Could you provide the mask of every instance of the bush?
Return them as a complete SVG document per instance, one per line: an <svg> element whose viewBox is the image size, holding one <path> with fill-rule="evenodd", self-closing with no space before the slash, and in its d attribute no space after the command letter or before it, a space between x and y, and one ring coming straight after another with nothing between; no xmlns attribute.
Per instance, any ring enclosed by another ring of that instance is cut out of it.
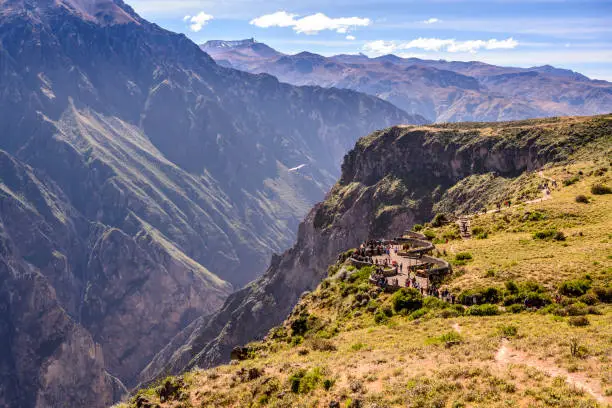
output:
<svg viewBox="0 0 612 408"><path fill-rule="evenodd" d="M421 308L423 304L423 297L419 291L413 288L402 288L394 293L391 298L392 305L395 312L405 311L410 312Z"/></svg>
<svg viewBox="0 0 612 408"><path fill-rule="evenodd" d="M570 186L576 183L580 180L578 176L575 176L569 179L564 180L563 183L564 186Z"/></svg>
<svg viewBox="0 0 612 408"><path fill-rule="evenodd" d="M579 327L588 326L590 323L587 317L585 316L573 316L569 318L568 322L571 326L575 326Z"/></svg>
<svg viewBox="0 0 612 408"><path fill-rule="evenodd" d="M519 288L515 281L507 281L505 284L505 286L509 293L515 294L519 292Z"/></svg>
<svg viewBox="0 0 612 408"><path fill-rule="evenodd" d="M578 297L586 294L591 287L591 281L586 279L575 279L562 282L559 288L559 292L563 295L571 297Z"/></svg>
<svg viewBox="0 0 612 408"><path fill-rule="evenodd" d="M451 308L445 308L440 311L437 315L437 317L444 318L452 318L457 317L461 314L455 309Z"/></svg>
<svg viewBox="0 0 612 408"><path fill-rule="evenodd" d="M292 331L292 335L295 336L302 336L308 331L309 327L308 328L309 315L307 314L303 314L293 321L290 326Z"/></svg>
<svg viewBox="0 0 612 408"><path fill-rule="evenodd" d="M436 238L436 234L432 231L430 230L426 230L422 232L428 240L432 240Z"/></svg>
<svg viewBox="0 0 612 408"><path fill-rule="evenodd" d="M612 303L612 287L594 287L593 292L601 302L606 303Z"/></svg>
<svg viewBox="0 0 612 408"><path fill-rule="evenodd" d="M298 394L306 394L314 390L319 383L322 379L322 373L320 368L316 367L309 371L300 370L292 374L289 378L290 387L292 392Z"/></svg>
<svg viewBox="0 0 612 408"><path fill-rule="evenodd" d="M446 333L445 333L437 338L435 339L438 341L445 344L447 347L456 344L463 342L463 339L460 334L455 331L450 331Z"/></svg>
<svg viewBox="0 0 612 408"><path fill-rule="evenodd" d="M412 229L414 232L418 232L424 229L423 225L419 224L415 224L412 228Z"/></svg>
<svg viewBox="0 0 612 408"><path fill-rule="evenodd" d="M310 347L315 351L336 351L337 349L333 342L319 337L314 337L316 338L311 339L309 343Z"/></svg>
<svg viewBox="0 0 612 408"><path fill-rule="evenodd" d="M610 194L612 193L612 189L609 187L602 184L594 184L591 188L591 193L595 195L601 195Z"/></svg>
<svg viewBox="0 0 612 408"><path fill-rule="evenodd" d="M414 320L419 319L423 317L427 314L427 310L423 308L420 308L411 313L409 317L410 317L411 320Z"/></svg>
<svg viewBox="0 0 612 408"><path fill-rule="evenodd" d="M533 238L536 239L541 240L545 240L553 238L557 233L557 231L553 229L549 229L549 230L538 231L533 234Z"/></svg>
<svg viewBox="0 0 612 408"><path fill-rule="evenodd" d="M473 258L473 257L470 253L466 252L461 252L457 254L456 253L455 260L459 261L463 261L472 260Z"/></svg>
<svg viewBox="0 0 612 408"><path fill-rule="evenodd" d="M552 303L551 297L546 294L535 292L529 292L525 294L524 303L525 306L530 307L540 308Z"/></svg>
<svg viewBox="0 0 612 408"><path fill-rule="evenodd" d="M542 213L543 212L533 211L535 212L530 212L526 214L526 216L527 220L535 222L537 221L541 221L546 219L546 214Z"/></svg>
<svg viewBox="0 0 612 408"><path fill-rule="evenodd" d="M575 201L578 203L582 203L587 204L589 203L589 199L584 195L578 195L577 197L576 195Z"/></svg>
<svg viewBox="0 0 612 408"><path fill-rule="evenodd" d="M432 226L435 227L440 227L447 223L447 219L445 214L436 214L433 219L431 223Z"/></svg>
<svg viewBox="0 0 612 408"><path fill-rule="evenodd" d="M442 300L432 296L428 296L430 297L425 297L423 300L423 307L429 309L442 309L448 306L448 304Z"/></svg>
<svg viewBox="0 0 612 408"><path fill-rule="evenodd" d="M583 303L579 302L577 302L566 307L565 310L569 316L583 316L588 314L589 313L589 309L587 305Z"/></svg>
<svg viewBox="0 0 612 408"><path fill-rule="evenodd" d="M513 304L506 308L506 309L508 312L513 313L519 313L523 311L524 310L524 306L521 304Z"/></svg>
<svg viewBox="0 0 612 408"><path fill-rule="evenodd" d="M491 316L500 314L500 310L496 305L490 304L485 304L481 305L475 305L468 308L465 315L478 316Z"/></svg>
<svg viewBox="0 0 612 408"><path fill-rule="evenodd" d="M459 303L466 305L480 304L487 303L497 303L501 300L502 294L501 289L494 287L487 287L485 288L476 289L468 290L464 291L459 294L458 299Z"/></svg>
<svg viewBox="0 0 612 408"><path fill-rule="evenodd" d="M565 241L566 239L566 238L565 234L561 231L557 231L553 237L553 240L558 241Z"/></svg>
<svg viewBox="0 0 612 408"><path fill-rule="evenodd" d="M517 327L513 325L501 325L498 330L501 336L506 338L513 337L517 336L518 332L518 327Z"/></svg>
<svg viewBox="0 0 612 408"><path fill-rule="evenodd" d="M592 292L590 292L583 295L578 298L579 302L581 302L587 305L591 306L595 305L599 303L599 299L597 295Z"/></svg>
<svg viewBox="0 0 612 408"><path fill-rule="evenodd" d="M380 308L374 315L374 319L375 323L380 324L386 323L389 319L389 315L388 317Z"/></svg>

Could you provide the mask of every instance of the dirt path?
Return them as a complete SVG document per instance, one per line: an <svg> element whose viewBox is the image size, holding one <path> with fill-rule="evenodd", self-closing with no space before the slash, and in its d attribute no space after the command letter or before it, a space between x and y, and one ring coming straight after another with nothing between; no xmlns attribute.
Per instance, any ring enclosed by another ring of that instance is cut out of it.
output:
<svg viewBox="0 0 612 408"><path fill-rule="evenodd" d="M506 206L502 206L499 210L497 209L487 210L486 214L499 213L507 210L513 208L517 207L521 205L538 203L549 200L553 198L551 192L550 188L542 189L542 197L537 199L521 202L519 204L511 205L510 207ZM537 173L541 178L550 182L556 182L556 180L544 175L542 170ZM485 213L476 213L474 214L470 214L464 217L472 218L478 215L481 215Z"/></svg>
<svg viewBox="0 0 612 408"><path fill-rule="evenodd" d="M525 353L511 348L507 340L504 339L496 354L495 359L498 364L503 366L511 364L520 365L524 365L535 368L543 372L552 377L565 377L567 383L583 390L593 396L600 403L608 404L612 403L612 398L605 396L598 381L587 377L583 374L579 373L571 373L549 361L536 358Z"/></svg>

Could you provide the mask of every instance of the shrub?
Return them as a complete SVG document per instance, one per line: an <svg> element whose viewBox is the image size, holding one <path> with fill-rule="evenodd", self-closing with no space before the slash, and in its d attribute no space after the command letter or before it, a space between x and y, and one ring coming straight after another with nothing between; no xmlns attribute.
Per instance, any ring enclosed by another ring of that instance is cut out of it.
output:
<svg viewBox="0 0 612 408"><path fill-rule="evenodd" d="M601 195L610 194L612 193L612 189L610 187L597 183L599 184L594 184L591 188L591 193L595 195Z"/></svg>
<svg viewBox="0 0 612 408"><path fill-rule="evenodd" d="M432 296L430 296L423 299L423 306L424 308L433 309L440 309L444 308L448 306L448 304L442 300Z"/></svg>
<svg viewBox="0 0 612 408"><path fill-rule="evenodd" d="M316 338L311 339L309 343L310 347L315 351L336 351L337 349L333 342L319 337L314 337Z"/></svg>
<svg viewBox="0 0 612 408"><path fill-rule="evenodd" d="M309 327L308 328L309 315L307 314L302 314L304 315L300 315L297 319L292 322L290 326L292 331L292 335L295 336L302 336L307 332Z"/></svg>
<svg viewBox="0 0 612 408"><path fill-rule="evenodd" d="M445 344L447 347L456 344L460 343L464 340L463 339L456 331L450 331L446 333L445 333L437 338L436 340Z"/></svg>
<svg viewBox="0 0 612 408"><path fill-rule="evenodd" d="M411 313L409 317L410 317L411 320L414 320L419 319L423 317L427 314L427 310L423 308L420 308Z"/></svg>
<svg viewBox="0 0 612 408"><path fill-rule="evenodd" d="M328 391L332 388L335 383L335 381L331 379L325 379L323 383L323 386L326 391Z"/></svg>
<svg viewBox="0 0 612 408"><path fill-rule="evenodd" d="M546 219L546 214L543 213L538 211L533 211L535 212L530 212L526 214L526 219L530 221L536 222L537 221L541 221Z"/></svg>
<svg viewBox="0 0 612 408"><path fill-rule="evenodd" d="M581 302L587 305L592 306L598 303L599 299L597 295L593 292L590 292L583 295L578 298L579 302Z"/></svg>
<svg viewBox="0 0 612 408"><path fill-rule="evenodd" d="M576 183L580 180L578 176L575 176L569 179L564 180L563 183L564 186L570 186Z"/></svg>
<svg viewBox="0 0 612 408"><path fill-rule="evenodd" d="M549 229L549 230L538 231L533 234L533 238L536 239L541 240L545 240L553 238L557 233L557 231L553 229Z"/></svg>
<svg viewBox="0 0 612 408"><path fill-rule="evenodd" d="M519 292L519 288L515 281L507 281L505 284L505 286L509 293L515 294Z"/></svg>
<svg viewBox="0 0 612 408"><path fill-rule="evenodd" d="M578 297L584 295L591 288L591 284L590 280L584 279L575 279L562 282L559 288L559 292L565 296L574 297Z"/></svg>
<svg viewBox="0 0 612 408"><path fill-rule="evenodd" d="M500 310L496 305L490 304L485 304L481 305L475 305L468 308L465 315L478 316L491 316L500 314Z"/></svg>
<svg viewBox="0 0 612 408"><path fill-rule="evenodd" d="M457 254L456 253L455 260L459 261L463 261L472 260L473 258L473 256L468 252L461 252Z"/></svg>
<svg viewBox="0 0 612 408"><path fill-rule="evenodd" d="M518 332L518 327L517 327L513 325L501 325L498 330L501 336L506 338L513 337L517 336Z"/></svg>
<svg viewBox="0 0 612 408"><path fill-rule="evenodd" d="M467 290L460 293L458 299L461 304L467 305L489 303L496 303L500 301L502 294L500 289L495 287L488 287L484 288Z"/></svg>
<svg viewBox="0 0 612 408"><path fill-rule="evenodd" d="M553 237L553 240L558 241L565 241L566 239L566 238L565 234L561 231L557 231Z"/></svg>
<svg viewBox="0 0 612 408"><path fill-rule="evenodd" d="M569 318L568 322L571 326L575 326L579 327L588 326L590 323L587 317L585 316L573 316Z"/></svg>
<svg viewBox="0 0 612 408"><path fill-rule="evenodd" d="M424 229L423 225L419 224L415 224L412 228L412 229L414 232L418 232Z"/></svg>
<svg viewBox="0 0 612 408"><path fill-rule="evenodd" d="M612 287L594 287L593 292L601 302L606 303L612 303Z"/></svg>
<svg viewBox="0 0 612 408"><path fill-rule="evenodd" d="M457 317L461 314L455 309L451 308L445 308L440 311L437 315L437 317L444 318L452 318Z"/></svg>
<svg viewBox="0 0 612 408"><path fill-rule="evenodd" d="M444 214L439 214L441 213L437 214L436 214L431 222L431 225L434 227L440 227L446 223L447 221L446 215Z"/></svg>
<svg viewBox="0 0 612 408"><path fill-rule="evenodd" d="M432 231L430 230L426 230L422 232L428 240L432 240L436 238L436 234Z"/></svg>
<svg viewBox="0 0 612 408"><path fill-rule="evenodd" d="M423 304L423 297L419 291L413 288L402 288L394 293L391 298L393 309L397 312L403 311L410 312L421 308Z"/></svg>
<svg viewBox="0 0 612 408"><path fill-rule="evenodd" d="M583 316L588 314L589 312L588 306L586 304L579 302L577 302L577 303L569 305L565 308L565 310L569 316Z"/></svg>
<svg viewBox="0 0 612 408"><path fill-rule="evenodd" d="M292 374L289 378L290 387L292 392L298 394L306 394L314 390L319 383L322 379L322 373L320 368L316 367L308 371L304 370L300 370Z"/></svg>
<svg viewBox="0 0 612 408"><path fill-rule="evenodd" d="M584 195L578 195L577 197L576 195L575 201L578 203L582 203L587 204L589 203L589 199Z"/></svg>
<svg viewBox="0 0 612 408"><path fill-rule="evenodd" d="M375 323L380 324L386 323L387 322L389 318L383 311L379 309L374 315L374 319Z"/></svg>
<svg viewBox="0 0 612 408"><path fill-rule="evenodd" d="M513 304L508 307L507 308L506 310L511 313L519 313L523 311L524 310L524 306L521 304Z"/></svg>
<svg viewBox="0 0 612 408"><path fill-rule="evenodd" d="M525 294L524 303L525 306L530 307L540 308L546 306L552 302L551 297L546 294L535 292L529 292Z"/></svg>

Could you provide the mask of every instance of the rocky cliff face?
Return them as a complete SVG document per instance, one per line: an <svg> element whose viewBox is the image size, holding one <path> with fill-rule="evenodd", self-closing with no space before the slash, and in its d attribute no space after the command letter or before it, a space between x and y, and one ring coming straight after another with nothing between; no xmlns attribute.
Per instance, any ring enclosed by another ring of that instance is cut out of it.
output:
<svg viewBox="0 0 612 408"><path fill-rule="evenodd" d="M612 109L612 84L605 81L594 81L578 73L549 66L526 68L501 67L478 62L460 62L425 60L414 58L401 58L391 54L372 59L364 55L342 55L327 57L305 52L294 55L285 55L275 51L260 52L265 44L247 40L234 42L221 42L209 41L201 47L213 57L228 66L255 73L265 72L276 76L282 81L298 85L311 85L330 86L356 90L381 97L408 112L420 114L433 122L486 121L499 121L563 115L589 115L607 113Z"/></svg>
<svg viewBox="0 0 612 408"><path fill-rule="evenodd" d="M612 117L556 119L492 124L479 123L422 127L396 127L377 132L359 141L354 149L346 156L342 169L342 176L324 202L315 206L300 226L296 244L281 256L275 256L266 274L248 287L230 296L221 310L204 323L187 328L180 340L188 343L174 352L167 349L146 370L143 379L148 380L165 371L176 372L195 366L211 366L228 360L233 347L264 336L271 327L282 322L304 291L312 290L327 273L326 267L343 251L357 246L366 239L394 236L411 227L415 223L431 220L434 204L445 196L450 188L471 175L490 174L503 178L513 178L526 171L534 171L547 163L565 160L571 154L587 146L597 149L597 141L608 138L612 131Z"/></svg>
<svg viewBox="0 0 612 408"><path fill-rule="evenodd" d="M319 200L338 174L340 158L358 136L392 123L422 121L381 100L354 92L285 85L267 75L256 76L220 67L186 37L173 34L143 20L120 0L0 0L0 227L3 246L0 287L0 338L4 346L0 355L0 405L13 407L106 406L126 387L136 384L140 370L184 328L220 308L233 287L241 286L263 271L270 254L289 246L300 219L314 201Z"/></svg>

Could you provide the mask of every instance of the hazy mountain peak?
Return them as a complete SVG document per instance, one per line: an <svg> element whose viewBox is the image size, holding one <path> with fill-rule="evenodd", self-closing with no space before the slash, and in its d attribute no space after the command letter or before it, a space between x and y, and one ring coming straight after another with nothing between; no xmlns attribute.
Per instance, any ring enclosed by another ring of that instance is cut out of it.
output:
<svg viewBox="0 0 612 408"><path fill-rule="evenodd" d="M242 55L249 55L267 58L282 55L282 54L265 44L257 41L253 38L248 39L228 41L224 40L210 40L200 46L203 51L215 53L223 53L236 52Z"/></svg>

